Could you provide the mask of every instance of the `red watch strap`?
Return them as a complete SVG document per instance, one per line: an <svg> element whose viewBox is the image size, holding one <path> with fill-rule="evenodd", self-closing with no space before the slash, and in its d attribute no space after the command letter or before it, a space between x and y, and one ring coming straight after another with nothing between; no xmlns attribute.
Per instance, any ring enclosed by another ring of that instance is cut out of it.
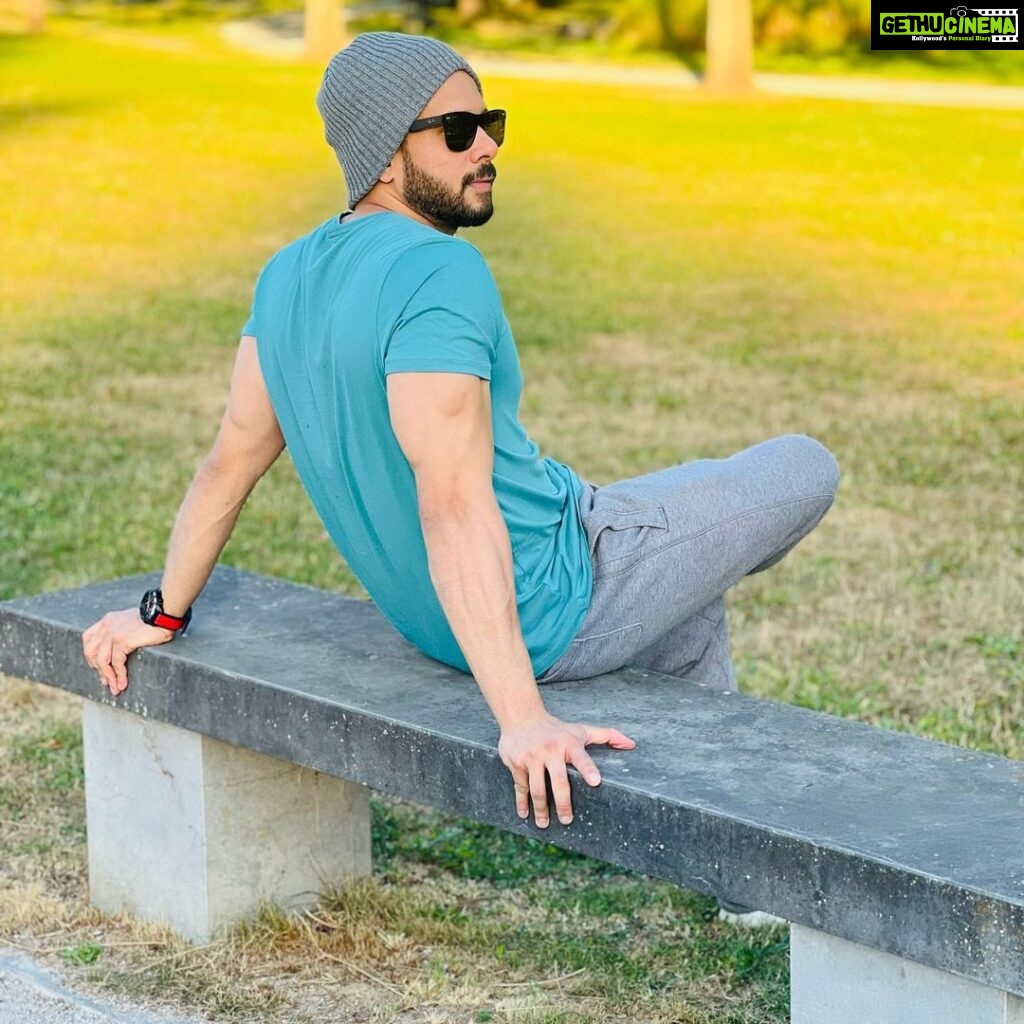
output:
<svg viewBox="0 0 1024 1024"><path fill-rule="evenodd" d="M159 627L175 631L181 629L185 622L185 617L175 617L163 612L159 612L154 618L152 624Z"/></svg>

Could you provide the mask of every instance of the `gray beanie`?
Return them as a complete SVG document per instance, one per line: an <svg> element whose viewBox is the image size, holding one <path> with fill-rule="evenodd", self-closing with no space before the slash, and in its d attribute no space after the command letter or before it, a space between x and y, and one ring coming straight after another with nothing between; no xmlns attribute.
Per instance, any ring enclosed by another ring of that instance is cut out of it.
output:
<svg viewBox="0 0 1024 1024"><path fill-rule="evenodd" d="M446 44L428 37L389 32L362 33L330 60L317 95L317 105L324 122L326 138L342 166L352 207L368 193L398 149L409 128L438 88L456 71L466 71L480 88L480 80L467 62Z"/></svg>

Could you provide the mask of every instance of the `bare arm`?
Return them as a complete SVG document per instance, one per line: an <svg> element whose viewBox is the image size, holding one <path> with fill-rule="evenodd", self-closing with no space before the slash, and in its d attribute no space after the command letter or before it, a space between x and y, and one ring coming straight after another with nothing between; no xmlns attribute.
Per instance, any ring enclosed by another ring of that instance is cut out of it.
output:
<svg viewBox="0 0 1024 1024"><path fill-rule="evenodd" d="M420 517L432 581L446 615L472 671L500 726L505 727L544 710L519 624L509 535L492 487L493 448L488 382L469 374L403 373L389 375L387 384L392 427L415 474Z"/></svg>
<svg viewBox="0 0 1024 1024"><path fill-rule="evenodd" d="M197 471L177 515L171 535L162 584L165 611L181 616L199 595L233 529L242 506L258 480L283 450L284 442L260 372L254 337L244 336L239 344L228 403L214 446ZM165 643L175 636L171 631L143 623L136 608L122 611L109 613L83 633L83 650L87 661L100 675L101 681L116 695L127 687L126 659L137 647Z"/></svg>
<svg viewBox="0 0 1024 1024"><path fill-rule="evenodd" d="M537 824L544 828L548 822L545 772L550 774L559 819L567 823L572 815L566 764L573 763L592 786L600 782L599 772L584 748L589 743L607 743L624 748L634 743L616 730L559 721L545 710L519 624L509 535L492 487L493 451L489 382L465 373L409 373L389 374L387 388L391 420L397 439L415 474L420 517L432 581L455 637L502 732L498 750L516 782L517 810L525 818L532 797Z"/></svg>
<svg viewBox="0 0 1024 1024"><path fill-rule="evenodd" d="M233 529L241 509L255 485L282 452L284 441L260 371L254 338L245 335L240 342L233 373L228 404L212 449L197 471L176 518L170 540L162 586L165 608L171 614L183 614L200 593Z"/></svg>

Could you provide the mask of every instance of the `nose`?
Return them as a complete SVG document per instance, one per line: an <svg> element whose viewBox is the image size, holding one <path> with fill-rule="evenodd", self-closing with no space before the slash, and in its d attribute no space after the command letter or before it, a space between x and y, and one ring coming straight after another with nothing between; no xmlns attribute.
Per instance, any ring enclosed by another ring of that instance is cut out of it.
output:
<svg viewBox="0 0 1024 1024"><path fill-rule="evenodd" d="M498 146L482 127L478 126L472 149L472 157L474 162L489 161L497 154Z"/></svg>

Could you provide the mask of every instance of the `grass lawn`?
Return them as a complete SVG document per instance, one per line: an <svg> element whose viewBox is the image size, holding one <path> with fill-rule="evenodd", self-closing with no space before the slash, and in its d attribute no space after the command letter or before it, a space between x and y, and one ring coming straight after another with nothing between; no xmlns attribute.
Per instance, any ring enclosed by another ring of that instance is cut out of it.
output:
<svg viewBox="0 0 1024 1024"><path fill-rule="evenodd" d="M764 98L741 104L692 94L491 80L487 100L511 110L492 223L468 236L486 253L505 298L526 378L521 418L540 448L598 484L695 457L724 455L778 432L810 432L835 452L845 473L836 507L793 556L731 593L730 616L743 691L1020 758L1024 681L1022 479L1024 456L1024 113ZM345 193L312 103L320 71L225 51L209 27L116 28L56 22L48 38L0 37L0 268L0 599L158 568L176 507L218 424L235 346L259 267L275 249L339 210ZM534 843L385 800L375 804L375 879L325 900L316 921L284 922L272 913L228 942L191 953L165 933L87 909L78 704L68 696L0 678L0 938L63 957L82 982L217 1013L217 1019L589 1022L624 1020L748 1024L786 1020L787 941L779 930L746 937L711 919L711 900ZM256 490L224 557L229 564L363 595L321 530L286 459Z"/></svg>

